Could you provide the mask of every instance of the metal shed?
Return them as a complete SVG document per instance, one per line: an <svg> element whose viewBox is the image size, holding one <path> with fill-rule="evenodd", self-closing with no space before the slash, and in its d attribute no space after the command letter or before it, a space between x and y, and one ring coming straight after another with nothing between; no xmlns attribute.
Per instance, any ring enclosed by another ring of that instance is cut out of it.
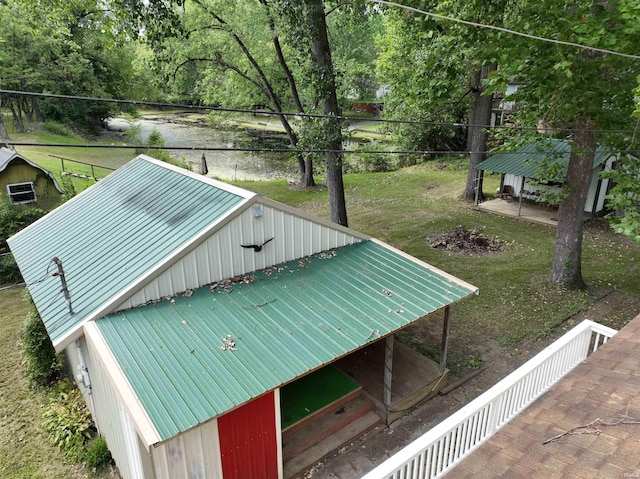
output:
<svg viewBox="0 0 640 479"><path fill-rule="evenodd" d="M377 240L248 192L146 157L141 156L8 240L42 317L56 349L66 351L95 420L125 478L208 478L285 477L281 394L285 387L377 342L385 342L385 384L391 388L393 333L476 292L477 288ZM68 289L61 293L60 279L48 276L53 256L61 261Z"/></svg>
<svg viewBox="0 0 640 479"><path fill-rule="evenodd" d="M547 138L540 141L525 145L512 152L495 152L474 168L480 171L489 171L501 174L500 191L503 192L508 186L509 195L520 200L538 200L543 190L558 192L564 180L571 150L571 144L568 140L552 139ZM584 212L593 214L601 212L604 208L605 197L608 192L609 179L601 177L601 172L611 170L613 164L619 157L619 153L603 147L598 147L595 154L590 185ZM553 178L546 176L552 174Z"/></svg>

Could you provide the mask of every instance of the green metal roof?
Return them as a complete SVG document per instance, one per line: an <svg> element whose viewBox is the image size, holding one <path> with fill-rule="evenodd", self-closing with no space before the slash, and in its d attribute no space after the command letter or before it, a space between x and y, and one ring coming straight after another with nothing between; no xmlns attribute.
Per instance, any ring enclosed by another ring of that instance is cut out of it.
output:
<svg viewBox="0 0 640 479"><path fill-rule="evenodd" d="M187 242L228 213L245 199L239 194L213 185L209 179L195 175L187 175L148 157L140 156L8 240L9 245L53 343L58 347L90 316L119 293L183 247ZM60 279L51 275L57 269L52 263L52 257L58 257L62 262L74 312L70 314L61 290Z"/></svg>
<svg viewBox="0 0 640 479"><path fill-rule="evenodd" d="M538 169L545 159L551 164L558 163L564 167L564 176L568 164L571 147L570 141L555 139L547 139L526 145L513 152L496 152L475 167L476 169L508 174L530 178L537 178L539 174ZM595 155L593 167L594 169L600 166L614 154L611 150L598 147Z"/></svg>
<svg viewBox="0 0 640 479"><path fill-rule="evenodd" d="M164 440L229 410L399 329L424 316L476 292L476 288L376 241L369 240L261 270L215 287L205 287L181 296L117 313L97 320L96 324L159 435ZM234 350L221 348L228 336L235 343Z"/></svg>

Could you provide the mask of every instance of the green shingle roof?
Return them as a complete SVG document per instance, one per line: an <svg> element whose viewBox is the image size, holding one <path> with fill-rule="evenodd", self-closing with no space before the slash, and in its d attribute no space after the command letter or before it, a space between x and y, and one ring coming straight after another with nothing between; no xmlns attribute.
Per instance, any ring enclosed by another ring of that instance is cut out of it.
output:
<svg viewBox="0 0 640 479"><path fill-rule="evenodd" d="M117 313L97 320L96 325L159 435L164 440L229 410L405 326L422 317L476 292L476 288L373 240L369 240L262 270L210 288L205 287L181 296ZM222 349L228 338L235 343L233 349Z"/></svg>
<svg viewBox="0 0 640 479"><path fill-rule="evenodd" d="M190 240L208 228L246 199L240 193L211 185L211 180L195 175L187 175L148 157L140 156L11 238L9 245L54 345L59 348L87 319L121 292L179 250ZM61 290L60 279L51 275L56 269L50 260L57 256L62 262L71 297L74 314L70 314Z"/></svg>
<svg viewBox="0 0 640 479"><path fill-rule="evenodd" d="M568 141L556 139L548 139L526 145L512 152L496 152L475 167L476 169L520 176L527 178L535 178L539 176L538 169L545 159L550 165L557 163L564 167L564 176L568 164L571 145ZM595 155L593 167L594 169L602 165L613 154L611 150L598 147Z"/></svg>

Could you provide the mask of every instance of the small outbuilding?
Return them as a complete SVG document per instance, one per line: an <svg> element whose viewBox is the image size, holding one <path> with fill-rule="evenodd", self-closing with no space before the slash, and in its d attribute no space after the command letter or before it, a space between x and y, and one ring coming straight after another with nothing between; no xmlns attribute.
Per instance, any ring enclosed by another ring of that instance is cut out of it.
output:
<svg viewBox="0 0 640 479"><path fill-rule="evenodd" d="M446 382L446 336L450 305L477 292L477 288L373 238L244 190L141 155L22 231L8 241L55 348L65 353L100 432L105 438L123 478L289 478L310 464L300 455L336 447L353 435L330 441L331 435L363 430L385 420L375 409L358 378L379 376L381 404L389 410L403 409L394 405L395 379L402 369L400 359L413 356L394 340L394 333L412 323L439 313L444 317L442 362L428 385L430 394ZM425 367L409 367L411 379L420 377Z"/></svg>
<svg viewBox="0 0 640 479"><path fill-rule="evenodd" d="M0 147L0 190L5 198L13 205L19 205L36 206L43 209L48 209L58 204L64 192L50 172L11 149L4 147Z"/></svg>
<svg viewBox="0 0 640 479"><path fill-rule="evenodd" d="M498 152L491 155L484 161L477 165L476 169L480 171L488 171L501 174L500 188L499 193L503 199L514 199L539 201L547 192L557 193L561 190L565 178L571 150L571 144L568 140L552 139L546 139L526 145L512 152ZM612 169L613 165L619 158L620 153L606 148L598 147L594 159L590 184L584 211L590 214L598 214L604 210L605 197L608 192L610 180L602 177L601 173Z"/></svg>

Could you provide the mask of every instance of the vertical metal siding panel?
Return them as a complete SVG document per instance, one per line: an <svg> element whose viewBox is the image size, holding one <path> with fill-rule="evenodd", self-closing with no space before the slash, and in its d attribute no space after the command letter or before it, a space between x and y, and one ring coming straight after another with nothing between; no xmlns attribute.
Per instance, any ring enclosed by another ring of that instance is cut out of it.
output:
<svg viewBox="0 0 640 479"><path fill-rule="evenodd" d="M303 256L307 256L312 254L315 252L314 243L314 234L313 236L314 228L314 224L309 221L304 221L302 228L302 235L301 242L304 248Z"/></svg>
<svg viewBox="0 0 640 479"><path fill-rule="evenodd" d="M181 261L183 264L183 272L185 280L185 286L184 291L188 289L195 289L202 285L199 282L199 277L198 264L196 260L195 250L189 254Z"/></svg>
<svg viewBox="0 0 640 479"><path fill-rule="evenodd" d="M94 419L99 426L100 431L105 438L114 459L124 479L133 479L140 477L135 468L135 464L131 464L130 452L127 448L126 434L121 419L121 410L122 406L105 373L93 350L87 347L86 363L92 382L92 392L95 408ZM152 477L151 471L144 470L144 477ZM148 461L142 461L142 465L148 465ZM140 455L146 453L138 448Z"/></svg>
<svg viewBox="0 0 640 479"><path fill-rule="evenodd" d="M279 467L278 462L278 448L276 434L277 428L275 422L276 414L275 410L274 393L271 392L248 403L243 406L220 417L218 421L222 466L224 479L243 479L247 478L262 479L277 479Z"/></svg>
<svg viewBox="0 0 640 479"><path fill-rule="evenodd" d="M217 421L213 420L187 432L179 435L155 447L153 451L153 460L156 467L155 472L155 479L173 479L177 478L190 479L220 479L222 475L222 470L218 437Z"/></svg>
<svg viewBox="0 0 640 479"><path fill-rule="evenodd" d="M280 389L276 389L273 391L274 397L274 408L276 431L276 444L278 471L278 478L282 479L284 475L283 467L282 440L282 430L281 426L282 422L281 417L281 402Z"/></svg>

